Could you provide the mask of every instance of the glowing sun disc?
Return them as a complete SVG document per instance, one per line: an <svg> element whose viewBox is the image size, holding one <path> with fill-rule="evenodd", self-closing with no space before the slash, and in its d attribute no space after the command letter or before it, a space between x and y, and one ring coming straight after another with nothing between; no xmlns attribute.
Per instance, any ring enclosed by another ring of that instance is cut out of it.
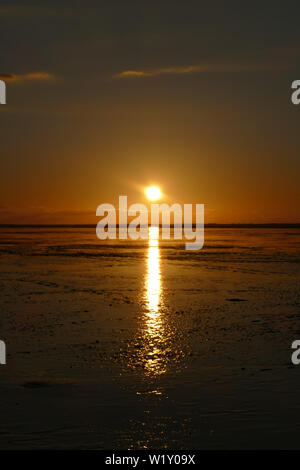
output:
<svg viewBox="0 0 300 470"><path fill-rule="evenodd" d="M148 199L152 201L157 200L161 197L161 193L160 189L156 186L151 186L147 188L145 192Z"/></svg>

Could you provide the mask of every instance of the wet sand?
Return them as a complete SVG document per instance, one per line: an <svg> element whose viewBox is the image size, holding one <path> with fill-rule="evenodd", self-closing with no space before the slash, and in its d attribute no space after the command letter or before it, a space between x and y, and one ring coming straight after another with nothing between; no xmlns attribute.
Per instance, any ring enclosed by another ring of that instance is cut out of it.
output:
<svg viewBox="0 0 300 470"><path fill-rule="evenodd" d="M18 229L0 228L0 274L1 302L0 337L7 345L7 365L0 367L1 386L0 391L0 449L46 448L103 449L178 449L299 448L300 408L300 368L291 364L291 343L300 337L300 301L299 288L300 230L288 228L206 229L204 250L188 253L181 242L167 242L153 239L148 242L99 242L93 229Z"/></svg>

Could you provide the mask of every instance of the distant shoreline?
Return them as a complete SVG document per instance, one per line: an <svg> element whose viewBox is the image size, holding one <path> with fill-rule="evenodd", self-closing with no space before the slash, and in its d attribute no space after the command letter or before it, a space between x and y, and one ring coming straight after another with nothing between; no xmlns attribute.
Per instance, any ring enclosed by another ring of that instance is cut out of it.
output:
<svg viewBox="0 0 300 470"><path fill-rule="evenodd" d="M259 224L255 223L237 223L225 224L213 223L205 224L205 228L293 228L300 228L300 223L263 223ZM96 224L0 224L0 229L5 228L39 228L43 229L50 228L71 228L92 229L96 229ZM193 224L192 227L196 229L196 224ZM118 223L115 228L119 228ZM171 228L174 228L174 225L171 225ZM160 229L163 226L160 224Z"/></svg>

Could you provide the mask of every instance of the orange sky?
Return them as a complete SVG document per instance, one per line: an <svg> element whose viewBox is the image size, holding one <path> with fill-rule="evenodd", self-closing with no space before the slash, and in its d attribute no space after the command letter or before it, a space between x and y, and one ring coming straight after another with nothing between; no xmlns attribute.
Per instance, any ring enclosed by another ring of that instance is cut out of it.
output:
<svg viewBox="0 0 300 470"><path fill-rule="evenodd" d="M0 10L0 25L5 45L1 75L7 82L7 105L0 105L1 162L2 160L0 223L96 223L96 207L103 202L116 203L120 194L127 194L130 202L145 202L144 187L150 184L159 184L165 195L162 202L205 203L205 221L222 223L253 222L299 222L299 134L300 108L290 103L290 87L293 80L299 78L300 38L299 28L294 14L282 16L281 6L276 4L271 11L261 6L258 18L256 1L246 6L223 8L192 1L187 6L180 2L163 2L158 7L147 2L116 2L112 5L95 3L88 9L78 5L71 10L61 6L58 1L47 1L26 8L12 2Z"/></svg>

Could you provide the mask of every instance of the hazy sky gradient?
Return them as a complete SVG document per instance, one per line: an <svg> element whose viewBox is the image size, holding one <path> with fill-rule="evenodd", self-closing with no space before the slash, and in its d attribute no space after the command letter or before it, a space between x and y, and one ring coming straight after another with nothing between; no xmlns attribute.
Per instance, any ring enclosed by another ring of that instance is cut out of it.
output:
<svg viewBox="0 0 300 470"><path fill-rule="evenodd" d="M0 223L96 223L96 207L103 202L116 203L120 194L127 194L130 202L144 202L143 187L150 184L160 184L167 202L205 203L207 222L300 222L299 203L300 108L291 104L291 82L300 78L300 2L264 1L142 1L14 1L1 2L0 12L1 50L0 76L7 77L7 106L0 106L1 170Z"/></svg>

